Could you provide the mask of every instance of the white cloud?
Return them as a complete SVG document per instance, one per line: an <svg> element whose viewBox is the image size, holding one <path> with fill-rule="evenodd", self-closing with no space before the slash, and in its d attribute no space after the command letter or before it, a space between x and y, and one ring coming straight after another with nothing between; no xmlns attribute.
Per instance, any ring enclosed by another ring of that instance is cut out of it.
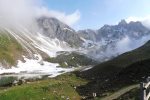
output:
<svg viewBox="0 0 150 100"><path fill-rule="evenodd" d="M71 14L68 14L68 15L64 12L54 11L56 10L50 10L45 7L41 7L43 8L38 8L37 11L38 16L43 16L54 17L67 24L72 26L73 25L78 21L79 21L80 17L80 12L77 10Z"/></svg>
<svg viewBox="0 0 150 100"><path fill-rule="evenodd" d="M5 25L3 24L7 25L5 24L9 25L12 24L14 25L15 23L19 23L21 24L30 22L32 19L33 17L34 19L35 12L34 14L36 6L35 3L36 0L0 0L0 22L1 22L0 24Z"/></svg>
<svg viewBox="0 0 150 100"><path fill-rule="evenodd" d="M144 17L139 17L131 16L126 19L127 22L134 21L141 21L150 20L150 15L148 15Z"/></svg>
<svg viewBox="0 0 150 100"><path fill-rule="evenodd" d="M80 12L78 10L74 12L71 14L66 14L65 12L61 12L53 10L50 9L50 10L44 6L43 8L42 5L44 1L45 0L0 0L0 23L1 21L0 25L4 25L3 26L5 25L3 24L11 26L10 25L14 26L15 23L23 24L27 24L27 26L32 23L33 20L38 16L38 17L43 16L55 17L65 23L69 25L74 25L80 18Z"/></svg>
<svg viewBox="0 0 150 100"><path fill-rule="evenodd" d="M142 22L142 24L149 28L150 28L150 15L149 15L142 17L138 17L132 16L127 18L126 20L129 24L130 21L135 21L133 22L138 21Z"/></svg>

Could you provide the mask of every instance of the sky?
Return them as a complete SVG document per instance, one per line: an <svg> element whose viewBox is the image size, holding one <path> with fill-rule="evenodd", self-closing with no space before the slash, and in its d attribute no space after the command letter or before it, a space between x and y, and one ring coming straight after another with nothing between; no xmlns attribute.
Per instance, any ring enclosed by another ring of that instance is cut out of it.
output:
<svg viewBox="0 0 150 100"><path fill-rule="evenodd" d="M143 20L146 18L150 18L150 8L149 3L150 5L150 0L42 0L44 1L43 4L48 7L46 8L49 10L58 12L62 14L64 14L65 17L71 17L70 21L72 21L73 22L68 24L70 25L77 30L84 29L89 29L87 28L94 29L98 29L104 25L105 24L109 24L111 25L116 24L122 19L127 19L127 21L134 20Z"/></svg>
<svg viewBox="0 0 150 100"><path fill-rule="evenodd" d="M116 24L123 19L124 19L128 22L133 21L140 21L145 25L149 27L150 27L150 0L0 0L0 16L1 22L0 24L5 24L9 23L8 25L17 21L17 23L22 22L20 23L24 22L26 24L31 22L31 20L41 16L54 17L67 24L73 28L77 30L88 29L98 29L104 25L105 24L113 25Z"/></svg>

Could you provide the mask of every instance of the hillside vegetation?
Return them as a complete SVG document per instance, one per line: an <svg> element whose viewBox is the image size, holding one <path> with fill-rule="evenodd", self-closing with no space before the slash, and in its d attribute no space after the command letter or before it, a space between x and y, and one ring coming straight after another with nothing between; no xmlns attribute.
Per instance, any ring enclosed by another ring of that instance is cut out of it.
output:
<svg viewBox="0 0 150 100"><path fill-rule="evenodd" d="M16 64L17 60L22 57L23 51L22 46L17 42L15 38L11 37L10 35L6 33L0 32L0 60L1 64L7 67L9 67Z"/></svg>
<svg viewBox="0 0 150 100"><path fill-rule="evenodd" d="M76 52L68 53L70 52L62 52L62 53L57 56L58 57L53 57L45 59L45 60L50 62L53 63L59 63L61 67L78 67L83 66L94 65L98 64L98 62L94 60L91 58L90 58L83 54L80 54Z"/></svg>
<svg viewBox="0 0 150 100"><path fill-rule="evenodd" d="M2 90L0 90L0 100L80 100L81 98L81 97L76 91L76 87L82 85L86 84L87 82L87 81L77 77L73 74L67 73L69 74L65 74L52 79L48 79L39 81L33 82L26 84L18 86L14 86L10 88Z"/></svg>

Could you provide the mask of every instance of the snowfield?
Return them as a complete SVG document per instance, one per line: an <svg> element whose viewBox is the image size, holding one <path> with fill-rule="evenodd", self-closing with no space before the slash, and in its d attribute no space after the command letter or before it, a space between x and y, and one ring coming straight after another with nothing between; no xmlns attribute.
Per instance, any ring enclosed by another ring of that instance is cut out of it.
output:
<svg viewBox="0 0 150 100"><path fill-rule="evenodd" d="M18 63L16 67L12 67L11 69L5 69L4 67L0 67L0 72L1 76L3 74L5 75L6 74L10 76L11 76L12 73L12 76L19 76L26 77L30 77L34 76L33 77L41 75L49 75L49 77L54 77L61 74L68 72L70 72L74 70L74 68L63 68L57 67L60 65L56 63L57 64L47 62L45 61L40 61L40 59L29 59L25 57L24 58L25 62L18 60Z"/></svg>

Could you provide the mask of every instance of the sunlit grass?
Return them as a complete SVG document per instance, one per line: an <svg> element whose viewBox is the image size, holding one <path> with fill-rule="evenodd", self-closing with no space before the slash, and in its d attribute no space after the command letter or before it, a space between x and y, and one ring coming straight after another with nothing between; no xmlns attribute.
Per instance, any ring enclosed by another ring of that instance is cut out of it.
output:
<svg viewBox="0 0 150 100"><path fill-rule="evenodd" d="M6 63L10 65L15 65L16 64L16 60L17 60L19 55L21 55L22 50L22 46L12 37L6 33L7 34L3 33L0 33L0 61L2 64L6 64Z"/></svg>
<svg viewBox="0 0 150 100"><path fill-rule="evenodd" d="M73 74L64 74L66 75L59 76L53 79L49 79L41 81L34 82L29 84L25 84L20 86L15 86L6 90L1 90L0 93L0 100L45 100L66 100L68 98L72 100L80 100L81 98L77 92L76 93L75 87L81 85L86 84L87 82L87 81L77 77Z"/></svg>

